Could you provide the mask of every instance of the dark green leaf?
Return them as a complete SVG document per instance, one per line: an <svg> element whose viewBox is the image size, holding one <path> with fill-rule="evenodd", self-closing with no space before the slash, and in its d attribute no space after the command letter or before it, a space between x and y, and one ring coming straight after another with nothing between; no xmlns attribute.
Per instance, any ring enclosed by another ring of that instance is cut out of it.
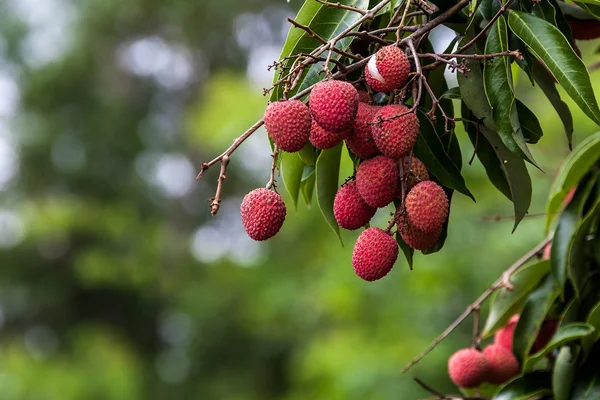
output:
<svg viewBox="0 0 600 400"><path fill-rule="evenodd" d="M461 99L460 89L458 86L449 89L440 96L440 99Z"/></svg>
<svg viewBox="0 0 600 400"><path fill-rule="evenodd" d="M504 288L497 290L492 297L489 314L482 332L482 337L485 338L491 335L498 329L505 325L509 318L517 312L527 297L538 285L540 281L550 270L550 262L545 260L519 269L510 279L510 283L514 286L514 290L508 290Z"/></svg>
<svg viewBox="0 0 600 400"><path fill-rule="evenodd" d="M556 111L563 124L569 145L571 148L573 129L573 119L569 108L565 102L561 100L560 95L556 87L556 85L552 77L539 61L535 60L533 62L533 75L536 82L540 88L544 93Z"/></svg>
<svg viewBox="0 0 600 400"><path fill-rule="evenodd" d="M576 370L578 356L580 352L580 346L565 346L560 349L554 365L552 379L552 386L555 400L568 400Z"/></svg>
<svg viewBox="0 0 600 400"><path fill-rule="evenodd" d="M326 40L329 40L357 21L361 16L358 12L327 6L315 1L306 1L295 18L297 22L308 26L316 33ZM310 53L322 44L303 30L292 26L290 29L279 59L282 60L286 57L301 53ZM288 93L291 95L308 87L321 80L319 73L323 70L323 63L316 63L305 71L302 78L296 88ZM369 0L339 0L340 4L349 5L357 8L368 9ZM283 87L280 85L271 92L271 102L283 98ZM352 36L337 41L336 47L343 50L347 50L352 40ZM274 82L279 81L282 77L280 70L274 75ZM290 68L294 60L284 61L284 67ZM332 59L340 59L340 54L332 53ZM333 69L333 63L329 65Z"/></svg>
<svg viewBox="0 0 600 400"><path fill-rule="evenodd" d="M294 209L297 210L298 198L302 176L305 165L298 155L297 153L291 153L283 152L281 157L280 166L281 176L285 187L291 198L294 205Z"/></svg>
<svg viewBox="0 0 600 400"><path fill-rule="evenodd" d="M587 316L586 322L595 328L595 334L583 339L583 347L586 354L590 350L594 343L600 339L600 301L594 306L592 307Z"/></svg>
<svg viewBox="0 0 600 400"><path fill-rule="evenodd" d="M600 214L600 200L597 200L578 225L577 225L569 244L567 261L568 275L578 295L587 281L588 275L588 271L584 261L586 244L590 239L588 238L591 229ZM569 208L570 204L566 207Z"/></svg>
<svg viewBox="0 0 600 400"><path fill-rule="evenodd" d="M555 19L556 25L561 32L572 46L574 45L574 40L572 34L571 29L557 1L558 0L550 0L548 1L554 10L555 14Z"/></svg>
<svg viewBox="0 0 600 400"><path fill-rule="evenodd" d="M551 376L549 372L545 371L535 371L517 378L510 382L500 390L500 391L494 398L494 400L523 400L535 398L551 393Z"/></svg>
<svg viewBox="0 0 600 400"><path fill-rule="evenodd" d="M315 166L305 166L302 178L301 183L300 189L306 204L309 208L311 206L314 189L315 183Z"/></svg>
<svg viewBox="0 0 600 400"><path fill-rule="evenodd" d="M537 362L556 349L570 342L590 336L595 333L595 328L591 325L584 323L573 323L567 325L561 326L552 337L550 341L546 346L546 347L528 358L524 366L524 370L530 370L535 364Z"/></svg>
<svg viewBox="0 0 600 400"><path fill-rule="evenodd" d="M598 400L600 397L600 369L597 361L600 359L600 342L597 342L584 364L579 369L575 377L573 384L573 390L571 400Z"/></svg>
<svg viewBox="0 0 600 400"><path fill-rule="evenodd" d="M406 259L411 270L413 269L413 263L414 249L413 249L407 244L404 241L401 237L399 233L397 233L396 236L396 240Z"/></svg>
<svg viewBox="0 0 600 400"><path fill-rule="evenodd" d="M589 14L595 17L596 19L600 19L600 6L597 1L591 0L581 0L574 3L578 5L583 9L586 10Z"/></svg>
<svg viewBox="0 0 600 400"><path fill-rule="evenodd" d="M508 57L498 57L491 63L485 63L483 72L485 93L492 109L492 115L496 129L505 146L513 153L525 157L529 162L535 163L524 138L519 121L519 117L515 102L510 64ZM501 16L489 30L485 48L485 54L500 53L508 50L508 34L505 19Z"/></svg>
<svg viewBox="0 0 600 400"><path fill-rule="evenodd" d="M434 127L424 112L419 109L417 113L420 125L420 134L417 139L414 149L414 154L424 163L427 168L439 181L442 185L460 192L475 200L467 187L459 169L445 151L442 143Z"/></svg>
<svg viewBox="0 0 600 400"><path fill-rule="evenodd" d="M338 189L338 181L341 157L342 142L335 147L331 149L322 151L317 160L316 165L316 187L317 201L320 209L326 221L338 237L343 246L338 225L333 212L333 202Z"/></svg>
<svg viewBox="0 0 600 400"><path fill-rule="evenodd" d="M567 40L555 26L530 14L517 11L509 10L509 24L513 32L541 59L568 94L589 118L600 125L600 110L594 94L588 72L585 65L573 50Z"/></svg>
<svg viewBox="0 0 600 400"><path fill-rule="evenodd" d="M518 360L522 364L529 354L538 332L549 310L558 294L558 290L555 282L551 275L547 275L542 281L539 287L530 294L520 315L520 317L515 329L513 344L513 351Z"/></svg>
<svg viewBox="0 0 600 400"><path fill-rule="evenodd" d="M589 170L600 158L600 131L585 139L567 158L563 163L550 191L551 194L548 203L546 213L546 228L548 229L556 212L559 209L562 202L569 192L583 177Z"/></svg>
<svg viewBox="0 0 600 400"><path fill-rule="evenodd" d="M516 102L516 108L518 112L518 115L524 138L529 143L536 144L543 135L543 131L537 118L533 112L526 106L522 102L517 99Z"/></svg>

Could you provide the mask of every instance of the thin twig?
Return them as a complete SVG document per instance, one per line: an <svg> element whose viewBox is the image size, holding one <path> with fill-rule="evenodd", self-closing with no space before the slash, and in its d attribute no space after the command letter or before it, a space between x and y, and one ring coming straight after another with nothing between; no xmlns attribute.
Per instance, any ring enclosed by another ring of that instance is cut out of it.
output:
<svg viewBox="0 0 600 400"><path fill-rule="evenodd" d="M217 187L215 196L211 200L210 206L211 208L211 215L214 216L216 215L220 207L221 199L221 194L224 180L226 179L226 171L229 161L230 160L228 156L224 156L221 160L221 167L219 175L217 182Z"/></svg>
<svg viewBox="0 0 600 400"><path fill-rule="evenodd" d="M300 23L290 18L286 20L296 27L305 31L312 37L319 41L329 49L341 55L349 58L355 60L360 60L360 57L337 48L331 46L331 43L324 39L308 26Z"/></svg>
<svg viewBox="0 0 600 400"><path fill-rule="evenodd" d="M473 324L472 341L473 345L475 348L479 348L480 339L481 339L479 334L480 316L480 307L478 306L474 308L473 313Z"/></svg>
<svg viewBox="0 0 600 400"><path fill-rule="evenodd" d="M502 273L500 277L489 287L470 305L466 309L462 314L431 343L429 347L415 358L403 368L402 372L404 373L414 366L430 352L473 312L477 308L495 291L503 287L509 290L513 287L510 281L510 277L522 266L539 253L546 245L552 241L552 235L550 235L528 252Z"/></svg>
<svg viewBox="0 0 600 400"><path fill-rule="evenodd" d="M439 399L446 399L446 396L440 392L428 385L420 379L416 377L412 379L417 383L425 390L429 392L435 396Z"/></svg>
<svg viewBox="0 0 600 400"><path fill-rule="evenodd" d="M338 2L339 3L334 3L321 0L314 0L321 4L331 7L343 9L352 11L362 14L360 15L364 15L368 12L366 10L346 5L344 5Z"/></svg>
<svg viewBox="0 0 600 400"><path fill-rule="evenodd" d="M472 45L477 42L477 40L489 30L495 22L506 10L510 6L514 0L509 0L505 3L500 2L501 6L499 10L492 18L484 28L472 39L467 43L459 48L456 53L461 53Z"/></svg>
<svg viewBox="0 0 600 400"><path fill-rule="evenodd" d="M271 156L272 157L272 161L270 173L270 178L266 186L267 189L272 189L270 188L276 187L275 172L277 164L277 157L279 152L279 148L276 144L274 147L273 152Z"/></svg>

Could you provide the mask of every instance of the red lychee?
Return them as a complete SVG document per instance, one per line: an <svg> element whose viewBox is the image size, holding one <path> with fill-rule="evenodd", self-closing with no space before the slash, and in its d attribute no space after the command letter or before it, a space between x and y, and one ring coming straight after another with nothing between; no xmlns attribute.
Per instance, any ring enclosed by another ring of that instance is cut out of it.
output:
<svg viewBox="0 0 600 400"><path fill-rule="evenodd" d="M494 336L494 344L498 345L512 352L512 347L515 328L517 323L519 319L519 315L513 315L508 321L507 325L497 331Z"/></svg>
<svg viewBox="0 0 600 400"><path fill-rule="evenodd" d="M387 46L380 49L369 61L365 68L365 75L367 82L372 89L378 92L390 92L401 87L407 82L410 71L410 64L408 58L402 50L395 46Z"/></svg>
<svg viewBox="0 0 600 400"><path fill-rule="evenodd" d="M519 374L520 369L518 361L511 351L497 344L487 345L483 352L488 364L489 370L486 381L492 384L500 384L505 383Z"/></svg>
<svg viewBox="0 0 600 400"><path fill-rule="evenodd" d="M447 196L442 187L432 181L425 181L419 183L412 188L407 195L405 201L405 206L408 222L421 231L431 233L436 232L442 228L448 216L449 210L449 204Z"/></svg>
<svg viewBox="0 0 600 400"><path fill-rule="evenodd" d="M433 246L437 241L441 233L441 228L439 231L428 233L422 231L407 223L402 216L398 222L397 220L398 231L404 242L414 249L419 250L424 250Z"/></svg>
<svg viewBox="0 0 600 400"><path fill-rule="evenodd" d="M241 216L243 225L249 237L257 241L262 241L270 238L279 232L284 222L286 214L286 207L281 195L271 190L264 188L259 188L253 190L244 197L241 204Z"/></svg>
<svg viewBox="0 0 600 400"><path fill-rule="evenodd" d="M454 353L450 358L448 362L448 369L451 380L459 387L472 388L476 387L485 381L489 371L489 367L485 356L479 351L473 348L465 348Z"/></svg>
<svg viewBox="0 0 600 400"><path fill-rule="evenodd" d="M396 162L389 158L382 156L376 156L376 157L363 161L359 166L356 173L356 182L359 193L366 203L372 207L378 208L385 207L394 199L398 183L398 170Z"/></svg>
<svg viewBox="0 0 600 400"><path fill-rule="evenodd" d="M371 227L362 232L358 238L353 249L352 262L355 272L359 277L367 281L375 281L387 275L392 268L398 256L398 246L395 240L388 233L381 229L376 227Z"/></svg>
<svg viewBox="0 0 600 400"><path fill-rule="evenodd" d="M368 205L359 194L355 181L351 181L341 186L335 197L333 207L334 215L339 226L345 229L352 230L358 229L368 223L375 214L376 209Z"/></svg>
<svg viewBox="0 0 600 400"><path fill-rule="evenodd" d="M367 103L371 102L371 97L367 91L365 90L358 90L359 98L359 102L362 102Z"/></svg>
<svg viewBox="0 0 600 400"><path fill-rule="evenodd" d="M396 104L383 106L373 121L377 122L374 126L373 137L376 145L382 154L395 159L409 155L416 142L419 131L419 122L417 117L414 112L407 113L410 109L404 105Z"/></svg>
<svg viewBox="0 0 600 400"><path fill-rule="evenodd" d="M374 126L372 123L375 116L381 107L379 106L372 106L365 103L359 103L357 115L353 125L353 129L345 140L348 147L355 155L361 158L370 158L380 153L373 139L373 132Z"/></svg>
<svg viewBox="0 0 600 400"><path fill-rule="evenodd" d="M600 21L594 20L576 20L568 22L574 39L579 40L589 40L594 39L600 37Z"/></svg>
<svg viewBox="0 0 600 400"><path fill-rule="evenodd" d="M287 101L280 101L272 103L267 107L264 116L265 127L273 142L283 150L289 152L296 152L303 148L310 136L311 120L309 109L304 103L298 100L291 100Z"/></svg>
<svg viewBox="0 0 600 400"><path fill-rule="evenodd" d="M430 179L429 174L424 164L417 158L413 156L410 161L410 170L409 167L409 157L405 157L403 160L403 169L402 173L406 176L407 182L406 188L407 192L411 190L416 184L422 181L426 181ZM402 195L401 184L399 184L396 194L396 198L401 199ZM402 181L402 176L400 176L400 182Z"/></svg>
<svg viewBox="0 0 600 400"><path fill-rule="evenodd" d="M350 130L356 116L359 99L358 93L353 85L348 82L333 80L323 81L316 84L311 93L309 99L309 107L312 116L321 127L332 133L338 133Z"/></svg>
<svg viewBox="0 0 600 400"><path fill-rule="evenodd" d="M313 119L311 129L310 136L309 140L313 146L319 149L327 149L335 147L339 143L347 136L347 132L337 133L332 133L326 130L320 126Z"/></svg>

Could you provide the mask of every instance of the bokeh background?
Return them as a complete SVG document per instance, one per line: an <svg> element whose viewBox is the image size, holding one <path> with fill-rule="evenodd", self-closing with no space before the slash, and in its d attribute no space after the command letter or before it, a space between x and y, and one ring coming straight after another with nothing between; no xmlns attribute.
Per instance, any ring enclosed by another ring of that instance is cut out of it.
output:
<svg viewBox="0 0 600 400"><path fill-rule="evenodd" d="M512 262L543 238L543 218L527 218L511 236L512 221L490 222L484 218L511 216L512 205L489 183L478 160L464 170L477 204L459 194L454 196L447 245L439 254L416 257L414 272L400 259L388 278L368 284L355 276L350 263L352 244L358 232L344 232L343 248L314 207L301 204L296 214L288 202L288 217L280 235L264 244L246 238L237 211L244 193L267 182L270 160L266 133L261 129L235 153L229 168L221 212L211 219L207 199L213 195L218 169L209 170L201 182L194 181L198 166L221 152L231 141L262 115L266 102L261 89L268 86L272 75L265 67L276 59L288 29L284 18L295 14L302 0L1 0L0 5L0 399L228 399L411 399L428 396L410 378L415 375L442 391L454 391L446 374L446 360L453 351L469 344L471 327L467 322L407 375L400 368L418 353ZM517 85L520 99L536 112L546 134L533 151L544 172L531 168L535 190L531 213L542 213L550 182L568 150L562 126L547 99L519 73ZM574 106L575 144L597 129ZM461 127L457 131L467 162L473 149ZM588 64L595 61L595 44L580 43ZM437 30L433 36L439 49L449 39L447 31ZM376 224L385 225L388 211L379 211ZM597 94L600 90L599 71L591 73Z"/></svg>

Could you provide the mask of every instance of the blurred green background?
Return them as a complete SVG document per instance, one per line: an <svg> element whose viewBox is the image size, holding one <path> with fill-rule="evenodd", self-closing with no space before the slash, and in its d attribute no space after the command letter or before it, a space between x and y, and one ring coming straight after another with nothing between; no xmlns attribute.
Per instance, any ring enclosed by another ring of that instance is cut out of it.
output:
<svg viewBox="0 0 600 400"><path fill-rule="evenodd" d="M512 222L485 222L481 218L511 215L512 205L489 183L477 159L464 173L478 203L458 194L454 196L447 246L439 253L428 257L417 255L414 272L401 259L386 279L368 284L355 276L350 261L355 232L344 232L345 248L341 246L316 209L301 205L296 214L288 202L288 217L280 235L264 244L246 238L237 210L244 194L268 181L270 159L265 130L260 130L235 153L229 168L220 215L211 219L207 199L213 196L218 169L210 169L201 183L194 180L200 162L213 158L262 114L267 100L261 93L272 77L265 67L277 58L288 28L284 17L295 15L301 0L1 0L0 7L0 399L100 399L413 399L429 395L410 380L414 374L441 391L454 392L446 373L446 360L453 351L469 344L471 326L467 322L407 375L400 368L421 351L514 260L544 237L543 218L527 218L512 236ZM519 98L537 113L546 134L533 151L544 172L530 168L534 181L533 213L543 212L547 190L557 168L568 151L562 125L547 100L521 73L518 82ZM597 129L575 106L575 144ZM463 130L457 129L466 162L473 149ZM580 44L588 64L594 61L594 44ZM439 48L450 38L442 29L433 35ZM390 214L380 210L375 225L384 226ZM600 90L600 71L591 74L597 94Z"/></svg>

